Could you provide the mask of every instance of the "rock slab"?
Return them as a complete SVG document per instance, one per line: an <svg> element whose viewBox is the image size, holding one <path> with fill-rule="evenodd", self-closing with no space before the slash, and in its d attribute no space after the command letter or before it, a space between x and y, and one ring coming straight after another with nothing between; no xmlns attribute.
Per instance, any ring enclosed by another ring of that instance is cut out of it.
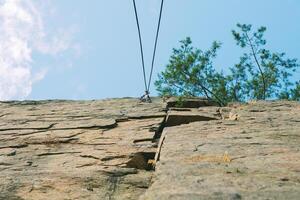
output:
<svg viewBox="0 0 300 200"><path fill-rule="evenodd" d="M141 104L135 99L110 99L102 101L46 101L4 102L0 103L0 199L7 200L16 199L20 200L25 199L43 200L48 199L64 200L87 199L138 199L150 185L153 174L149 167L148 162L151 158L143 155L155 155L156 147L152 140L156 130L162 122L166 114L163 110L164 106L161 102L155 100L153 104Z"/></svg>
<svg viewBox="0 0 300 200"><path fill-rule="evenodd" d="M176 103L165 103L160 99L154 99L154 104L140 103L135 99L126 98L97 101L44 101L0 102L0 200L7 200L82 199L151 199L254 199L300 199L300 104L296 102L253 102L246 104L235 104L221 108L205 99L193 99L183 103L179 109Z"/></svg>
<svg viewBox="0 0 300 200"><path fill-rule="evenodd" d="M245 105L233 105L227 108L220 108L216 111L212 108L202 108L201 112L207 113L207 109L211 114L215 112L220 114L221 119L202 121L165 128L161 137L162 142L159 161L157 164L155 177L151 186L140 199L192 199L196 200L203 199L294 199L300 199L300 104L293 102L253 102Z"/></svg>

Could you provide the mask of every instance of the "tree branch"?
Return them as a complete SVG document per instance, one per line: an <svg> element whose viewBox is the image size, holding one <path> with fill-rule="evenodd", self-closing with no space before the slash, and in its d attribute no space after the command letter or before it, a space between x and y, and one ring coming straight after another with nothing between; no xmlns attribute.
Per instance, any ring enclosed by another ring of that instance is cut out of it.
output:
<svg viewBox="0 0 300 200"><path fill-rule="evenodd" d="M181 90L182 90L190 95L190 96L195 97L195 95L183 88L173 83L168 82L169 85L172 86L173 86Z"/></svg>
<svg viewBox="0 0 300 200"><path fill-rule="evenodd" d="M261 75L262 76L263 86L263 98L265 101L266 97L266 82L264 74L261 66L258 60L256 53L254 49L254 45L252 43L251 39L250 39L248 34L246 32L246 36L250 44L251 49L253 54L253 56L258 67Z"/></svg>
<svg viewBox="0 0 300 200"><path fill-rule="evenodd" d="M197 82L198 84L204 92L208 99L211 99L208 94L209 93L213 96L215 97L218 102L217 103L221 106L225 106L226 104L215 94L210 90L203 85L198 81ZM185 72L182 72L187 76L189 76L186 78L191 79L190 75Z"/></svg>

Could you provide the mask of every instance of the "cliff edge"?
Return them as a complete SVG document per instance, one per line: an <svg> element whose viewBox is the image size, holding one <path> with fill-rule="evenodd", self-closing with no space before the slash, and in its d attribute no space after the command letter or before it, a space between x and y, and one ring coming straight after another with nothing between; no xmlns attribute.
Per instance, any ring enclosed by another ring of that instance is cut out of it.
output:
<svg viewBox="0 0 300 200"><path fill-rule="evenodd" d="M110 99L98 101L44 101L0 102L0 199L14 199L18 200L37 199L180 199L300 199L300 104L296 102L275 101L271 102L253 102L245 104L234 104L228 107L220 107L204 99L194 99L186 101L178 107L175 101L164 102L157 97L152 104L140 103L135 99L126 98L122 99Z"/></svg>

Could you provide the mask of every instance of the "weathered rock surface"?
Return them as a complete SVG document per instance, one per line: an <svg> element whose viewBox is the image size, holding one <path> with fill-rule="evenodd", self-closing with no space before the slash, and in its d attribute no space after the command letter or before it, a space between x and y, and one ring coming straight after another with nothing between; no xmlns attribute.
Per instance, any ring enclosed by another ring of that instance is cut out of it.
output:
<svg viewBox="0 0 300 200"><path fill-rule="evenodd" d="M4 102L0 103L0 199L105 199L299 199L300 195L300 104L293 102L256 102L221 108L204 99L192 99L184 104L185 108L174 108L176 102L172 101L167 104L156 98L153 104L137 103L136 99L127 98L98 101L48 101Z"/></svg>
<svg viewBox="0 0 300 200"><path fill-rule="evenodd" d="M142 199L253 199L300 199L300 104L289 102L258 102L246 105L238 105L228 108L222 108L217 111L221 116L222 120L216 120L202 121L165 128L162 134L161 141L160 160L157 164L155 177L152 186L147 190ZM212 108L200 108L201 112L215 113L217 109Z"/></svg>
<svg viewBox="0 0 300 200"><path fill-rule="evenodd" d="M119 99L117 100L93 101L52 101L30 102L8 102L0 103L0 199L90 199L136 199L144 192L151 182L152 172L144 169L149 169L148 159L154 158L156 147L152 141L155 131L159 127L165 116L163 103L155 101L151 104L138 104L136 99Z"/></svg>

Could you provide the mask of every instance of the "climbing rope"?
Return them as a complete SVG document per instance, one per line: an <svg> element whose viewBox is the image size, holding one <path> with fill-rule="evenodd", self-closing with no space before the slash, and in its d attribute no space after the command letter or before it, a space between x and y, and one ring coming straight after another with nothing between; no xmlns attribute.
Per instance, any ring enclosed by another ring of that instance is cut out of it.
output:
<svg viewBox="0 0 300 200"><path fill-rule="evenodd" d="M146 74L145 67L144 56L143 49L142 38L140 28L138 15L137 10L136 4L135 0L133 0L134 7L136 20L138 31L139 38L140 48L142 63L143 75L144 77L145 91L147 91L147 83Z"/></svg>
<svg viewBox="0 0 300 200"><path fill-rule="evenodd" d="M152 77L154 65L156 53L158 40L160 28L162 15L163 11L164 0L162 0L161 3L160 12L158 24L157 29L155 42L153 54L151 69L149 79L148 87L148 91L150 91L150 88Z"/></svg>
<svg viewBox="0 0 300 200"><path fill-rule="evenodd" d="M163 11L164 0L161 1L161 4L159 18L156 34L155 42L154 47L152 59L151 68L149 76L149 81L147 85L147 80L145 66L144 54L142 40L141 31L140 27L139 20L136 3L135 0L133 0L134 9L135 13L136 20L138 31L140 47L141 56L143 73L145 88L145 94L139 99L143 102L151 102L150 93L150 87L152 79L153 72L155 61L157 46L159 35L160 28L162 15Z"/></svg>

